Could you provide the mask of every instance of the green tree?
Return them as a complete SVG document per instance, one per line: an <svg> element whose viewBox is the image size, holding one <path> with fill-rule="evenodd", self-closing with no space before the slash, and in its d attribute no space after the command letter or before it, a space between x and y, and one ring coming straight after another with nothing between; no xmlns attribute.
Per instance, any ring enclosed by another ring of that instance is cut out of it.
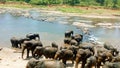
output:
<svg viewBox="0 0 120 68"><path fill-rule="evenodd" d="M0 0L0 4L1 3L5 4L6 2L6 0Z"/></svg>
<svg viewBox="0 0 120 68"><path fill-rule="evenodd" d="M113 8L117 8L117 1L119 0L113 0Z"/></svg>

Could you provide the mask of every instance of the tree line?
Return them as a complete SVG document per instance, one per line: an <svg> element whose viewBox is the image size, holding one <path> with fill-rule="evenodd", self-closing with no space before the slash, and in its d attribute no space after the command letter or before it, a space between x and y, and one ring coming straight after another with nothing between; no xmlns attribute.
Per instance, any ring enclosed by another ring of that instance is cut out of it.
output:
<svg viewBox="0 0 120 68"><path fill-rule="evenodd" d="M65 5L78 6L99 6L107 8L120 8L120 0L0 0L0 2L4 2L4 3L8 1L17 1L20 2L18 1L23 2L29 3L35 5Z"/></svg>

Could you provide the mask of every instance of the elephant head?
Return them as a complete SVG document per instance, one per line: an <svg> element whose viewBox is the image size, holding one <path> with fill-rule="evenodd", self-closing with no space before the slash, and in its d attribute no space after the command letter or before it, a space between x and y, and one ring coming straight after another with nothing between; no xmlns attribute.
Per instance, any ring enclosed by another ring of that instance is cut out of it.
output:
<svg viewBox="0 0 120 68"><path fill-rule="evenodd" d="M75 33L71 30L65 32L65 37L69 37L73 36L73 33Z"/></svg>

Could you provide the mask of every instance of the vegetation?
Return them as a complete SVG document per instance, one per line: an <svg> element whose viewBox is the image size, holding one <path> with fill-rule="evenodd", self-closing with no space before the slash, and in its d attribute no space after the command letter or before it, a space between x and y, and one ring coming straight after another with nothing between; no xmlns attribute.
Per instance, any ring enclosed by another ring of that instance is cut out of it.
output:
<svg viewBox="0 0 120 68"><path fill-rule="evenodd" d="M84 14L88 13L89 15L89 13L93 14L97 13L95 14L106 14L106 15L110 13L113 14L117 15L115 14L118 14L119 16L120 12L119 10L110 10L113 9L120 9L120 0L0 0L0 4L1 2L0 7L10 7L25 8L34 8L32 7L48 10L54 10L70 13L77 13ZM106 9L103 8L108 8Z"/></svg>
<svg viewBox="0 0 120 68"><path fill-rule="evenodd" d="M24 2L35 5L65 5L78 6L88 6L86 7L93 6L99 6L103 7L108 8L120 9L120 0L0 0L1 3L5 3L11 1L15 1L16 3L16 1L20 2Z"/></svg>

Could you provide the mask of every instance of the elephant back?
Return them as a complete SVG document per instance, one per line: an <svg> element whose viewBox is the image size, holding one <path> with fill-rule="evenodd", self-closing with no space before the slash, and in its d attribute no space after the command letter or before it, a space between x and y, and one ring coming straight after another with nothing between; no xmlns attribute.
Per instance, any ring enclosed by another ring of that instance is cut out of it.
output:
<svg viewBox="0 0 120 68"><path fill-rule="evenodd" d="M54 58L55 55L58 49L54 47L45 47L43 53L46 58Z"/></svg>

